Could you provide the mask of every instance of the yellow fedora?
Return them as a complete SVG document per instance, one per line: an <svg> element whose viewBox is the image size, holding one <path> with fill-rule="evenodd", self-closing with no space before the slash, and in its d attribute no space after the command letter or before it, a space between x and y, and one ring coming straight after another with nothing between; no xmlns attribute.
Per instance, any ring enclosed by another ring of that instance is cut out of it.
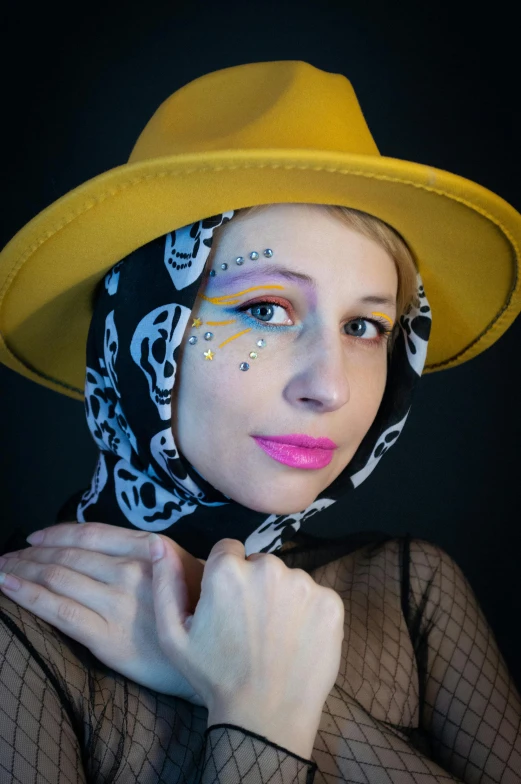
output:
<svg viewBox="0 0 521 784"><path fill-rule="evenodd" d="M469 180L429 166L381 156L367 126L351 84L343 75L328 73L301 61L276 61L245 64L206 74L175 91L155 112L138 139L127 164L108 170L67 193L26 224L0 252L0 361L26 377L77 400L83 400L86 342L92 311L93 292L100 278L119 260L156 237L201 218L255 204L289 202L338 204L372 213L396 228L407 242L417 262L433 312L433 322L425 369L426 373L457 366L487 349L504 333L521 310L520 275L521 215L500 197Z"/></svg>

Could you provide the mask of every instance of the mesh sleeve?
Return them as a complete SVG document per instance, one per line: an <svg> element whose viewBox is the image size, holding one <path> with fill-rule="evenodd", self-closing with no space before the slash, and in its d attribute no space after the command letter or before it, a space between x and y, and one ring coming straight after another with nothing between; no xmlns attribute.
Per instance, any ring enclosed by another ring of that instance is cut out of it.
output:
<svg viewBox="0 0 521 784"><path fill-rule="evenodd" d="M231 724L220 724L209 727L206 732L207 740L204 766L201 784L221 783L226 784L237 784L241 781L245 784L268 784L313 784L317 767L315 763L304 759L273 743L264 737Z"/></svg>
<svg viewBox="0 0 521 784"><path fill-rule="evenodd" d="M520 697L490 628L469 583L456 563L440 547L420 539L412 539L410 546L410 584L408 624L415 648L420 678L420 731L433 759L469 784L500 782L504 784L519 784L521 780L521 706Z"/></svg>
<svg viewBox="0 0 521 784"><path fill-rule="evenodd" d="M131 784L198 784L244 782L251 784L312 784L316 765L253 733L231 725L217 725L207 728L208 710L184 700L147 689L102 665L87 649L0 594L0 784L107 784L116 780Z"/></svg>

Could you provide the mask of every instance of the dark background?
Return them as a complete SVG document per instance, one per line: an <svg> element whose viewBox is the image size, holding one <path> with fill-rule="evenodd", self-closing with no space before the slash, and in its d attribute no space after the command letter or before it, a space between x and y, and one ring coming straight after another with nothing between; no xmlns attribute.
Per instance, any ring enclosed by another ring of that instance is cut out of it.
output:
<svg viewBox="0 0 521 784"><path fill-rule="evenodd" d="M3 174L1 246L40 210L83 181L126 161L136 138L159 104L183 84L211 70L254 61L284 59L302 59L322 69L343 74L351 79L381 154L433 165L477 181L521 209L519 153L519 62L514 41L516 26L506 2L483 5L331 1L307 2L300 0L209 3L193 0L186 2L97 5L93 3L63 7L51 3L29 9L22 3L3 5L1 29L0 71L3 75L2 165ZM392 451L342 508L339 503L323 514L324 536L342 530L382 529L398 534L407 531L440 544L458 562L472 584L517 683L521 685L521 582L519 513L521 420L519 405L521 319L492 348L460 367L424 376L405 429ZM53 523L58 509L70 494L89 484L97 452L87 427L82 404L29 381L0 364L0 440L1 544L17 526L28 532Z"/></svg>

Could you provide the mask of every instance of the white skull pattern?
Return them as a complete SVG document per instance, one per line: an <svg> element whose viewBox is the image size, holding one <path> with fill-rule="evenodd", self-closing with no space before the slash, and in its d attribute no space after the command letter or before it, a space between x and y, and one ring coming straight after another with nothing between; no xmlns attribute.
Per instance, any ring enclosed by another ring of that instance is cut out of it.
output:
<svg viewBox="0 0 521 784"><path fill-rule="evenodd" d="M130 349L132 358L145 374L149 383L149 392L151 400L155 403L159 416L163 420L169 420L171 415L171 405L172 391L175 379L176 365L174 358L174 352L181 342L191 311L185 306L178 304L168 304L157 308L146 315L139 323L132 338Z"/></svg>
<svg viewBox="0 0 521 784"><path fill-rule="evenodd" d="M86 522L84 515L86 508L96 503L100 494L107 482L108 474L104 453L100 452L93 477L91 481L91 486L82 496L77 508L76 514L78 522Z"/></svg>
<svg viewBox="0 0 521 784"><path fill-rule="evenodd" d="M120 403L111 389L105 386L103 375L91 368L87 368L85 388L85 405L88 427L95 441L101 450L109 450L130 461L132 449L137 452L137 441L121 410ZM100 358L100 364L105 373L104 362Z"/></svg>
<svg viewBox="0 0 521 784"><path fill-rule="evenodd" d="M181 228L171 233L166 235L164 262L175 287L178 291L188 286L198 278L202 271L208 255L208 250L211 246L215 224L211 223L205 226L203 221L197 221L192 224ZM222 213L222 224L228 221L234 216L234 210Z"/></svg>
<svg viewBox="0 0 521 784"><path fill-rule="evenodd" d="M327 508L335 502L333 499L322 498L316 500L302 512L286 515L287 516L272 514L246 539L245 546L246 557L251 554L263 551L266 546L269 545L267 552L271 553L279 549L283 543L281 534L289 526L292 531L292 535L298 531L306 520L315 513ZM286 538L292 539L292 536Z"/></svg>
<svg viewBox="0 0 521 784"><path fill-rule="evenodd" d="M151 477L136 470L127 461L121 460L114 467L114 479L117 502L122 512L129 521L138 528L150 531L162 531L174 524L178 519L194 512L197 506L186 497L181 497L176 488L167 491Z"/></svg>

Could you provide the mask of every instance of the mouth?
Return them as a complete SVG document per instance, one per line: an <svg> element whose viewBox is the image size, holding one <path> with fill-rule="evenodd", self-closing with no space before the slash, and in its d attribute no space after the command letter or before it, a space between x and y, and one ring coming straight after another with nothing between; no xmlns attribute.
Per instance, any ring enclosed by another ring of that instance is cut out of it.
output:
<svg viewBox="0 0 521 784"><path fill-rule="evenodd" d="M314 470L326 467L332 461L334 451L338 446L328 438L313 438L306 435L292 434L279 436L252 436L260 448L271 458L283 464L300 469Z"/></svg>

